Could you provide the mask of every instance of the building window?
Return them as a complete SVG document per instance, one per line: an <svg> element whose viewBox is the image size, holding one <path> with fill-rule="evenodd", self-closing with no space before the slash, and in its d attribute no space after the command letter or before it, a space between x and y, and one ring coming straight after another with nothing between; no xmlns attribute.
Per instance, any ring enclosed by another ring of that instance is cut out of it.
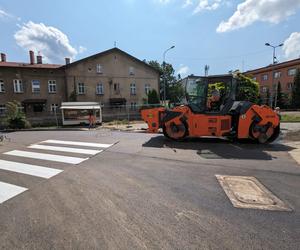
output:
<svg viewBox="0 0 300 250"><path fill-rule="evenodd" d="M266 87L262 87L262 93L266 93L268 90L268 88Z"/></svg>
<svg viewBox="0 0 300 250"><path fill-rule="evenodd" d="M262 74L262 80L266 81L267 79L268 81L268 74L264 74L263 76Z"/></svg>
<svg viewBox="0 0 300 250"><path fill-rule="evenodd" d="M150 90L150 84L145 84L145 93L147 96Z"/></svg>
<svg viewBox="0 0 300 250"><path fill-rule="evenodd" d="M77 90L78 90L78 94L80 95L85 94L85 84L83 83L78 83Z"/></svg>
<svg viewBox="0 0 300 250"><path fill-rule="evenodd" d="M51 112L56 112L59 106L58 104L51 104L50 109Z"/></svg>
<svg viewBox="0 0 300 250"><path fill-rule="evenodd" d="M56 87L56 80L49 80L48 83L48 92L51 93L56 93L57 88Z"/></svg>
<svg viewBox="0 0 300 250"><path fill-rule="evenodd" d="M114 83L114 90L115 94L119 94L120 92L120 84L118 83Z"/></svg>
<svg viewBox="0 0 300 250"><path fill-rule="evenodd" d="M137 103L135 102L131 102L130 109L133 110L137 110Z"/></svg>
<svg viewBox="0 0 300 250"><path fill-rule="evenodd" d="M0 80L0 93L1 93L5 92L4 83L4 81L2 80Z"/></svg>
<svg viewBox="0 0 300 250"><path fill-rule="evenodd" d="M17 93L23 93L24 89L23 91L23 85L22 80L18 79L14 79L16 80L13 80L14 86L14 92Z"/></svg>
<svg viewBox="0 0 300 250"><path fill-rule="evenodd" d="M134 75L134 67L129 67L129 75Z"/></svg>
<svg viewBox="0 0 300 250"><path fill-rule="evenodd" d="M97 64L96 67L96 72L100 74L102 74L102 68L101 64Z"/></svg>
<svg viewBox="0 0 300 250"><path fill-rule="evenodd" d="M255 77L251 78L255 81L258 79Z"/></svg>
<svg viewBox="0 0 300 250"><path fill-rule="evenodd" d="M96 94L99 95L103 95L104 93L103 84L102 83L98 83L96 87Z"/></svg>
<svg viewBox="0 0 300 250"><path fill-rule="evenodd" d="M281 77L281 72L279 70L278 72L274 72L274 78L276 78L276 79Z"/></svg>
<svg viewBox="0 0 300 250"><path fill-rule="evenodd" d="M293 88L293 83L289 82L291 83L287 83L287 90L291 91Z"/></svg>
<svg viewBox="0 0 300 250"><path fill-rule="evenodd" d="M130 94L132 95L136 95L136 84L135 83L131 83L130 86Z"/></svg>
<svg viewBox="0 0 300 250"><path fill-rule="evenodd" d="M289 69L288 72L288 76L292 76L296 75L297 69L295 68L291 68L293 69Z"/></svg>
<svg viewBox="0 0 300 250"><path fill-rule="evenodd" d="M32 80L32 92L35 93L40 93L40 81L38 80Z"/></svg>
<svg viewBox="0 0 300 250"><path fill-rule="evenodd" d="M5 114L6 110L6 108L5 104L0 104L0 116L6 115Z"/></svg>

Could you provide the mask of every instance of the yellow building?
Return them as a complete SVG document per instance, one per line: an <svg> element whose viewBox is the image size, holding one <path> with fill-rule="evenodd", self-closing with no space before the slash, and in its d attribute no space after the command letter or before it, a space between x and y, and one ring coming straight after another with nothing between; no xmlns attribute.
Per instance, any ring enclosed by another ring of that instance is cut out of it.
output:
<svg viewBox="0 0 300 250"><path fill-rule="evenodd" d="M35 123L50 122L55 119L53 110L58 108L62 102L78 101L79 102L95 102L100 103L103 109L103 120L125 118L129 115L138 115L138 107L143 104L149 90L154 88L159 94L159 72L148 64L136 58L117 48L111 49L71 63L67 57L65 65L57 65L43 64L41 56L37 56L37 64L34 55L31 50L29 63L7 62L5 54L1 53L0 72L0 116L5 114L6 102L15 100L19 101L23 106L28 118Z"/></svg>

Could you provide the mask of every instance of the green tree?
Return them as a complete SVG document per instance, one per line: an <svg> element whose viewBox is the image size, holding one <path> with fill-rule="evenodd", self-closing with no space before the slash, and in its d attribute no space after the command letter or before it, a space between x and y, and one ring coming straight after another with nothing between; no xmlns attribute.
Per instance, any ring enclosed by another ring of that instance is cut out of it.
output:
<svg viewBox="0 0 300 250"><path fill-rule="evenodd" d="M185 96L185 91L181 83L177 82L176 83L169 87L168 92L169 90L169 96L168 94L170 104L178 104L182 102L182 101Z"/></svg>
<svg viewBox="0 0 300 250"><path fill-rule="evenodd" d="M30 125L28 121L27 122L26 117L24 113L21 109L21 105L19 102L15 101L11 101L6 104L7 109L6 114L6 120L9 127L9 128L16 129L20 129L28 127L30 127Z"/></svg>
<svg viewBox="0 0 300 250"><path fill-rule="evenodd" d="M147 96L148 98L148 104L158 104L160 103L157 91L154 89L153 89L149 91Z"/></svg>
<svg viewBox="0 0 300 250"><path fill-rule="evenodd" d="M238 82L237 91L236 100L245 101L249 101L255 103L259 103L259 84L251 78L239 73L237 76Z"/></svg>
<svg viewBox="0 0 300 250"><path fill-rule="evenodd" d="M281 108L285 107L285 102L283 92L282 94L281 82L279 81L277 85L277 102L276 106L280 107Z"/></svg>
<svg viewBox="0 0 300 250"><path fill-rule="evenodd" d="M270 92L269 88L267 88L266 99L264 103L265 104L267 104L268 105L270 101Z"/></svg>
<svg viewBox="0 0 300 250"><path fill-rule="evenodd" d="M73 91L70 93L69 100L71 102L76 102L77 100L77 96L75 91Z"/></svg>
<svg viewBox="0 0 300 250"><path fill-rule="evenodd" d="M173 64L164 63L166 64L160 64L159 62L155 61L149 61L148 64L159 71L160 73L160 99L162 100L164 96L164 84L166 81L166 99L171 101L176 99L178 98L176 97L181 95L181 89L177 86L178 80L176 76L175 75L175 71L172 65Z"/></svg>
<svg viewBox="0 0 300 250"><path fill-rule="evenodd" d="M296 74L294 78L293 89L292 93L292 97L291 104L293 108L300 108L300 70L298 69Z"/></svg>

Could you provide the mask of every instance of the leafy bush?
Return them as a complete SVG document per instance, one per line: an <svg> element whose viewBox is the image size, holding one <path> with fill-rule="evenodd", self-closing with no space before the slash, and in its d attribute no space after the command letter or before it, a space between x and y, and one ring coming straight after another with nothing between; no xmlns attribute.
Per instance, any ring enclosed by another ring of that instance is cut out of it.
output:
<svg viewBox="0 0 300 250"><path fill-rule="evenodd" d="M255 103L259 103L259 84L252 79L248 77L241 74L238 74L237 79L238 79L238 83L237 90L236 100L243 101L249 101Z"/></svg>
<svg viewBox="0 0 300 250"><path fill-rule="evenodd" d="M153 89L149 91L147 97L148 95L148 104L158 104L160 103L157 91L154 89Z"/></svg>
<svg viewBox="0 0 300 250"><path fill-rule="evenodd" d="M26 128L30 127L30 123L26 120L26 117L24 113L21 109L21 107L20 103L16 101L11 101L13 102L8 102L6 105L7 108L6 113L6 121L8 125L9 128L14 129L19 129Z"/></svg>
<svg viewBox="0 0 300 250"><path fill-rule="evenodd" d="M298 108L296 109L300 108L300 69L298 69L296 74L294 78L293 88L292 97L291 103L293 108Z"/></svg>

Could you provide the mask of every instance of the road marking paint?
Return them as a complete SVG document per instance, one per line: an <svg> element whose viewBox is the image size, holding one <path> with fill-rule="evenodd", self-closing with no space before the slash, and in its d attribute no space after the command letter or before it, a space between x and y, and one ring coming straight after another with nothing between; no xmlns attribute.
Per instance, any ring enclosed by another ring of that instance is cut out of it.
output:
<svg viewBox="0 0 300 250"><path fill-rule="evenodd" d="M15 162L10 161L0 160L0 169L29 175L48 179L62 172L63 170L56 169L27 164L23 163Z"/></svg>
<svg viewBox="0 0 300 250"><path fill-rule="evenodd" d="M6 183L2 182L0 182L0 204L2 203L27 190L27 188L22 187Z"/></svg>
<svg viewBox="0 0 300 250"><path fill-rule="evenodd" d="M100 150L82 149L78 148L62 147L51 146L45 145L35 144L30 146L27 148L38 149L47 150L63 152L67 152L83 154L94 155L102 152L104 150Z"/></svg>
<svg viewBox="0 0 300 250"><path fill-rule="evenodd" d="M18 150L15 150L4 153L4 154L22 157L37 159L59 162L73 164L78 164L88 159L89 158L81 158L65 156L60 155L48 154L32 152Z"/></svg>
<svg viewBox="0 0 300 250"><path fill-rule="evenodd" d="M82 142L74 141L69 141L53 140L46 140L46 141L39 142L42 143L61 144L67 145L84 146L90 147L103 148L108 148L112 146L114 144L109 144L93 143Z"/></svg>

